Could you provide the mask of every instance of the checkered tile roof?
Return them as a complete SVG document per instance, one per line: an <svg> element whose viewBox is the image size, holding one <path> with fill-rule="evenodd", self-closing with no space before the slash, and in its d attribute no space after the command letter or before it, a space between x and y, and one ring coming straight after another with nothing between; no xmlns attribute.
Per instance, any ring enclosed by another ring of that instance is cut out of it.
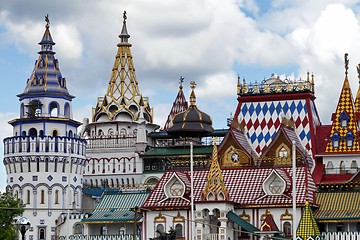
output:
<svg viewBox="0 0 360 240"><path fill-rule="evenodd" d="M341 138L340 142L339 147L333 147L333 142L330 138L328 141L325 152L328 153L352 153L360 151L360 146L358 138L355 137L353 143L352 147L347 147L346 139L345 137L349 130L354 136L358 136L357 125L357 121L355 112L355 108L352 94L349 82L348 83L348 78L346 75L343 85L342 89L336 110L332 120L333 120L331 129L330 136L333 136L336 131ZM348 123L346 127L342 126L341 125L340 117L342 113L346 113L349 118Z"/></svg>
<svg viewBox="0 0 360 240"><path fill-rule="evenodd" d="M308 202L306 202L304 211L303 211L298 227L296 234L303 239L307 239L310 237L316 238L314 237L319 236L320 236L320 232L314 217L312 211Z"/></svg>
<svg viewBox="0 0 360 240"><path fill-rule="evenodd" d="M291 192L286 194L290 196L282 195L278 195L266 196L262 186L264 181L272 172L273 168L242 168L240 169L225 169L221 170L225 185L229 193L229 201L236 204L252 206L257 205L273 205L292 204ZM190 202L180 198L170 198L162 202L166 197L164 190L165 185L172 175L174 171L169 171L165 173L143 205L144 208L156 208L160 209L169 207L188 208L190 207ZM313 194L316 189L315 184L312 179L311 174L307 174L307 168L305 167L297 167L297 177L296 181L297 193L297 203L305 203L307 190L308 192L309 201L313 203ZM194 172L194 201L196 202L201 201L201 196L207 180L208 170L199 170ZM292 171L291 167L274 168L285 172L291 180L292 177ZM181 171L184 173L190 176L190 171Z"/></svg>
<svg viewBox="0 0 360 240"><path fill-rule="evenodd" d="M263 101L239 102L239 109L237 117L240 124L244 126L244 129L250 141L250 143L257 153L261 155L270 144L274 138L281 124L282 115L292 116L295 124L295 131L306 150L312 150L312 144L311 140L312 130L316 126L320 124L320 121L313 102L309 99L279 100L274 99L274 101Z"/></svg>

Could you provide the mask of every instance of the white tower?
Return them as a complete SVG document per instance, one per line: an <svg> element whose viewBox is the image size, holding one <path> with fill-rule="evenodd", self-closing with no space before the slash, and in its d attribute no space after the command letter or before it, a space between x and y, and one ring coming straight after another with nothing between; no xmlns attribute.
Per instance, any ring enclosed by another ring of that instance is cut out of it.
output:
<svg viewBox="0 0 360 240"><path fill-rule="evenodd" d="M33 71L26 84L25 90L18 95L20 103L20 117L9 122L13 127L13 136L4 139L4 163L7 173L7 188L20 198L26 206L23 216L29 219L31 226L30 230L26 233L26 239L55 239L57 228L56 221L62 213L81 209L82 185L82 174L85 164L86 142L76 135L80 123L72 119L72 107L71 103L74 96L70 95L67 88L65 78L63 78L59 68L59 64L52 49L54 43L50 34L48 17L46 17L46 30L40 43L41 49Z"/></svg>

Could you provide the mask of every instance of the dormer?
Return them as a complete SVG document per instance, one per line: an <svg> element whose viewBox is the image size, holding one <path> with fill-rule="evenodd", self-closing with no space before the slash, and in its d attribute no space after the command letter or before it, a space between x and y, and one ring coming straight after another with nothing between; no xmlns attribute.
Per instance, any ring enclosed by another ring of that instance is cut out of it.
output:
<svg viewBox="0 0 360 240"><path fill-rule="evenodd" d="M189 179L185 176L179 176L175 171L164 186L164 192L166 196L167 197L163 200L171 198L181 198L187 201L189 200L185 198L185 195L187 191L185 181L189 182Z"/></svg>
<svg viewBox="0 0 360 240"><path fill-rule="evenodd" d="M340 115L339 118L340 126L343 128L348 127L350 119L348 115L344 110Z"/></svg>
<svg viewBox="0 0 360 240"><path fill-rule="evenodd" d="M340 144L341 137L340 136L338 132L333 132L335 133L331 136L330 140L331 138L333 148L339 148Z"/></svg>
<svg viewBox="0 0 360 240"><path fill-rule="evenodd" d="M281 195L285 192L286 188L286 182L274 169L265 180L263 183L263 189L267 196L268 195Z"/></svg>
<svg viewBox="0 0 360 240"><path fill-rule="evenodd" d="M346 134L345 138L346 142L346 147L350 148L353 147L354 143L354 139L355 137L351 130L349 130Z"/></svg>

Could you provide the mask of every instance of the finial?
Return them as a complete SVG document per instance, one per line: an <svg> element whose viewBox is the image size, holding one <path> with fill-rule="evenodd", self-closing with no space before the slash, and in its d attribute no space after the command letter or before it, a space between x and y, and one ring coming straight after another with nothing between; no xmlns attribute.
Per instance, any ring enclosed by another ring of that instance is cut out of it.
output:
<svg viewBox="0 0 360 240"><path fill-rule="evenodd" d="M196 87L196 85L195 81L191 81L190 83L190 87L193 91Z"/></svg>
<svg viewBox="0 0 360 240"><path fill-rule="evenodd" d="M309 78L310 74L308 69L307 74L307 82L310 82L310 76Z"/></svg>
<svg viewBox="0 0 360 240"><path fill-rule="evenodd" d="M217 137L212 137L212 139L215 146L217 144L215 143L219 140L218 139Z"/></svg>
<svg viewBox="0 0 360 240"><path fill-rule="evenodd" d="M345 65L345 75L349 74L348 73L348 66L349 62L348 57L348 53L345 53L344 57Z"/></svg>
<svg viewBox="0 0 360 240"><path fill-rule="evenodd" d="M126 11L124 11L123 14L123 22L125 25L127 17L126 15Z"/></svg>
<svg viewBox="0 0 360 240"><path fill-rule="evenodd" d="M180 76L179 82L180 86L179 88L182 89L183 87L183 85L182 85L184 81L184 77Z"/></svg>
<svg viewBox="0 0 360 240"><path fill-rule="evenodd" d="M47 23L46 26L48 29L50 22L48 13L45 17L45 22Z"/></svg>
<svg viewBox="0 0 360 240"><path fill-rule="evenodd" d="M357 66L357 69L359 82L360 85L360 62Z"/></svg>
<svg viewBox="0 0 360 240"><path fill-rule="evenodd" d="M196 84L195 81L191 81L190 83L190 87L192 90L192 91L190 95L190 105L193 106L194 106L196 102L196 98L194 90L196 88Z"/></svg>

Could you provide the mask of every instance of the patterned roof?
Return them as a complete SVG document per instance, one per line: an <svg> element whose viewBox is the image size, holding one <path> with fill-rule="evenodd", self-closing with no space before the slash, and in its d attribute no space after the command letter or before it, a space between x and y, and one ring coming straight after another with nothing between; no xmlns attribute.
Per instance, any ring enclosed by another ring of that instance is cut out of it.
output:
<svg viewBox="0 0 360 240"><path fill-rule="evenodd" d="M229 194L227 189L224 183L224 180L221 172L220 165L218 161L218 152L216 144L215 144L213 148L212 160L211 163L207 178L207 181L204 189L202 195L202 200L207 201L221 201L219 200L228 201L229 199Z"/></svg>
<svg viewBox="0 0 360 240"><path fill-rule="evenodd" d="M285 172L291 180L292 172L291 167L281 167L279 168L252 168L230 169L222 169L221 171L224 181L224 183L229 193L229 201L245 206L256 206L261 205L265 206L272 205L291 205L292 201L291 197L284 195L272 195L266 196L263 187L263 183L270 174L272 173L273 169L280 169ZM186 201L180 198L170 198L163 202L161 201L166 198L164 191L164 187L173 173L173 171L166 171L142 207L146 208L166 208L170 207L183 208L190 208L190 199ZM313 203L313 194L316 188L312 178L311 174L307 174L308 170L304 167L297 167L297 177L296 181L297 191L297 204L304 204L306 199L306 193L308 192L309 201ZM202 201L201 197L207 181L208 170L196 170L194 174L194 201L197 202ZM190 176L190 171L181 171L186 174Z"/></svg>
<svg viewBox="0 0 360 240"><path fill-rule="evenodd" d="M140 207L148 196L150 192L131 192L127 193L111 192L112 193L107 193L102 197L101 202L97 205L89 218L81 220L84 223L109 222L134 222L134 211L131 210L137 206ZM138 216L138 220L142 217Z"/></svg>
<svg viewBox="0 0 360 240"><path fill-rule="evenodd" d="M348 153L359 152L360 148L359 141L357 137L354 138L352 147L347 147L345 136L346 136L350 130L353 136L358 136L357 125L357 120L355 112L355 108L352 94L350 86L347 75L346 74L344 81L336 110L337 111L333 114L332 121L332 125L330 135L330 137L334 135L336 132L341 139L339 143L339 147L333 147L333 142L331 138L328 141L325 152L328 153ZM343 114L347 114L348 119L347 127L341 126L341 121L340 119Z"/></svg>
<svg viewBox="0 0 360 240"><path fill-rule="evenodd" d="M173 125L166 131L170 133L183 136L197 136L204 135L213 131L212 122L211 117L207 114L199 110L196 105L196 97L194 89L195 89L196 83L193 81L190 83L192 90L190 97L190 105L187 110L176 115L173 119Z"/></svg>
<svg viewBox="0 0 360 240"><path fill-rule="evenodd" d="M320 232L314 217L308 201L306 201L305 208L303 212L296 232L297 236L302 238L303 239L307 239L310 237L316 238L314 237L320 236Z"/></svg>
<svg viewBox="0 0 360 240"><path fill-rule="evenodd" d="M295 131L305 149L310 150L314 153L313 144L311 137L315 128L320 122L311 93L305 93L301 95L291 94L260 96L253 96L239 97L238 99L239 103L235 115L240 125L244 126L244 131L249 139L251 145L258 155L261 155L273 140L281 124L282 116L291 116L295 124Z"/></svg>
<svg viewBox="0 0 360 240"><path fill-rule="evenodd" d="M248 140L243 132L244 131L237 130L239 129L230 128L229 131L234 137L235 140L238 144L240 146L250 155L254 152L248 141ZM224 144L227 141L223 141Z"/></svg>
<svg viewBox="0 0 360 240"><path fill-rule="evenodd" d="M317 203L320 207L314 213L315 219L319 222L332 220L351 221L360 221L360 207L359 209L360 201L360 192L320 192L316 194Z"/></svg>
<svg viewBox="0 0 360 240"><path fill-rule="evenodd" d="M39 43L41 46L41 50L37 53L39 53L39 57L35 63L34 69L30 77L27 82L24 92L17 96L22 97L29 95L38 95L47 94L60 95L68 100L75 97L70 95L67 89L66 82L65 78L63 78L59 68L59 64L57 59L54 57L55 53L52 49L54 44L50 31L50 26L47 16L46 18L47 22L45 31L42 39Z"/></svg>
<svg viewBox="0 0 360 240"><path fill-rule="evenodd" d="M182 83L184 78L181 77L180 79L180 83L179 90L172 107L165 124L163 130L165 130L165 131L172 126L173 126L173 119L175 116L176 115L184 111L188 108L188 104L185 97L182 89L183 89Z"/></svg>
<svg viewBox="0 0 360 240"><path fill-rule="evenodd" d="M121 41L118 45L118 50L116 55L112 72L108 86L108 88L103 98L98 98L97 106L93 110L93 121L96 122L101 116L106 115L109 120L115 120L119 113L123 112L128 114L136 121L145 118L148 122L152 122L152 111L149 104L148 99L142 96L139 90L134 67L133 58L130 50L131 44L127 42L130 36L127 32L126 23L126 12L124 12L124 17L122 30L119 36Z"/></svg>

